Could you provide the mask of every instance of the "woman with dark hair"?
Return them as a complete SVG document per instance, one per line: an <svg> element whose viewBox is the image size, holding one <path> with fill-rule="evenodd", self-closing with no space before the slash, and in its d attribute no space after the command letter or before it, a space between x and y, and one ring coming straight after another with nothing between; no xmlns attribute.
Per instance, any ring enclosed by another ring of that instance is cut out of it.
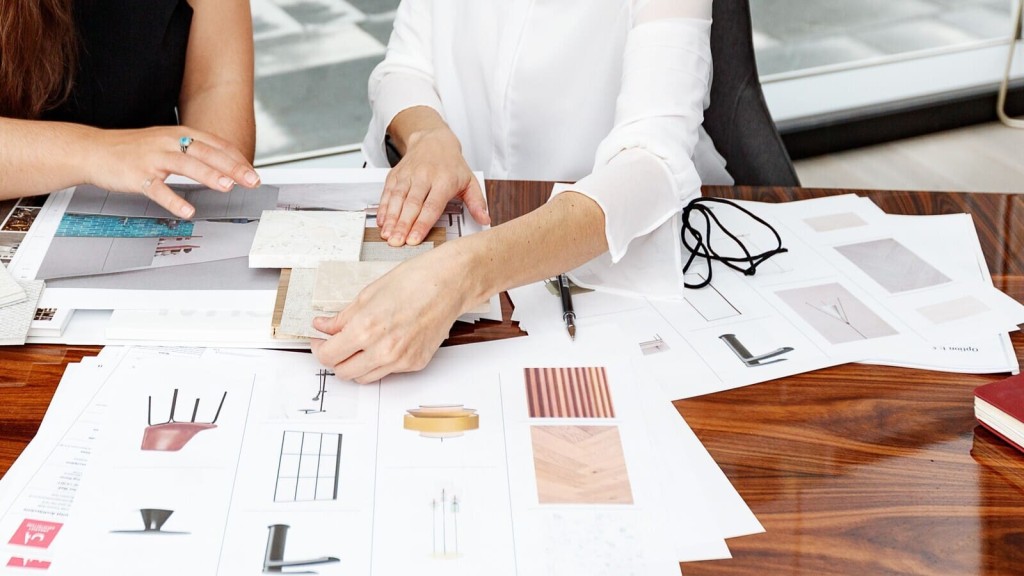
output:
<svg viewBox="0 0 1024 576"><path fill-rule="evenodd" d="M237 183L251 188L260 181L252 166L255 141L253 102L253 47L249 2L245 0L4 0L0 5L0 199L41 194L86 182L113 191L144 194L179 217L190 218L195 209L163 183L170 174L187 176L215 190L228 191Z"/></svg>

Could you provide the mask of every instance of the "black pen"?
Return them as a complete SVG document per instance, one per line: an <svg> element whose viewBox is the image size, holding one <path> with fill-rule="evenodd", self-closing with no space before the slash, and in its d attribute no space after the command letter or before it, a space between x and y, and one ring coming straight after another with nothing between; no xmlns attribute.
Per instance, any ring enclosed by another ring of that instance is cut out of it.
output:
<svg viewBox="0 0 1024 576"><path fill-rule="evenodd" d="M570 338L574 341L576 329L575 324L575 315L572 302L570 290L569 281L565 274L558 275L558 285L561 299L563 314L563 320Z"/></svg>

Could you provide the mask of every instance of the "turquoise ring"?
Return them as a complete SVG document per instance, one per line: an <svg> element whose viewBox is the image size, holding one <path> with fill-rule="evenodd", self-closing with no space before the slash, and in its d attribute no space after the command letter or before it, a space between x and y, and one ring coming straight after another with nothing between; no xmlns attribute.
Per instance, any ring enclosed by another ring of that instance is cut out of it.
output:
<svg viewBox="0 0 1024 576"><path fill-rule="evenodd" d="M186 136L184 136L179 139L179 143L180 149L182 153L187 153L188 147L194 142L193 138Z"/></svg>

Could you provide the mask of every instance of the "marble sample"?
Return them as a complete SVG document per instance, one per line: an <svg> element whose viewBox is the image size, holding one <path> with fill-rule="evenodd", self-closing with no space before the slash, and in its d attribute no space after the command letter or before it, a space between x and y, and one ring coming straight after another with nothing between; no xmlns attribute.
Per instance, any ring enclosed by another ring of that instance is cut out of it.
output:
<svg viewBox="0 0 1024 576"><path fill-rule="evenodd" d="M274 337L280 339L309 338L327 338L328 335L317 331L312 325L313 318L317 316L332 316L328 313L318 313L312 309L311 303L313 287L316 274L316 270L311 268L291 269L284 301L280 322L274 327Z"/></svg>
<svg viewBox="0 0 1024 576"><path fill-rule="evenodd" d="M323 262L317 269L312 295L312 309L328 312L338 312L352 302L362 289L397 266L401 262L393 261L367 261L363 262Z"/></svg>
<svg viewBox="0 0 1024 576"><path fill-rule="evenodd" d="M365 212L343 211L293 211L269 210L263 212L249 255L249 268L316 268L321 261L358 261L362 244L365 216Z"/></svg>

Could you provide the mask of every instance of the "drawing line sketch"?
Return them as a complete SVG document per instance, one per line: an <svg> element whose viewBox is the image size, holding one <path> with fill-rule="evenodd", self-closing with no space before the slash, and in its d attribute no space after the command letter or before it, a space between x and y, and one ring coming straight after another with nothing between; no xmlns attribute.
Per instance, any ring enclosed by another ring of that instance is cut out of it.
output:
<svg viewBox="0 0 1024 576"><path fill-rule="evenodd" d="M461 511L462 502L457 494L449 492L446 488L440 491L440 498L434 497L431 502L432 520L432 554L433 558L453 559L461 556L459 549L459 535L458 517Z"/></svg>
<svg viewBox="0 0 1024 576"><path fill-rule="evenodd" d="M176 405L179 389L174 388L167 422L152 424L152 396L148 396L147 419L148 425L144 432L141 446L141 450L168 451L179 451L200 432L215 428L228 391L223 393L215 415L210 422L196 422L200 400L200 398L196 397L190 421L180 422L175 420Z"/></svg>
<svg viewBox="0 0 1024 576"><path fill-rule="evenodd" d="M892 294L940 285L950 282L949 278L915 253L893 238L876 240L834 247L838 252L886 290Z"/></svg>
<svg viewBox="0 0 1024 576"><path fill-rule="evenodd" d="M727 299L712 283L699 290L685 290L684 299L705 321L710 322L741 316L740 310ZM696 272L684 273L684 280L691 284L698 284L706 280L706 275Z"/></svg>
<svg viewBox="0 0 1024 576"><path fill-rule="evenodd" d="M298 566L309 566L337 562L341 561L337 557L323 556L309 559L295 560L284 560L287 535L290 526L286 524L275 524L268 526L268 536L263 565L263 573L286 573L283 569ZM303 571L301 572L286 572L293 574L316 574L316 571Z"/></svg>
<svg viewBox="0 0 1024 576"><path fill-rule="evenodd" d="M163 530L163 526L175 511L167 509L145 508L139 510L144 525L143 529L135 530L112 530L111 533L122 534L144 534L177 535L190 534L190 532L184 531L171 531Z"/></svg>
<svg viewBox="0 0 1024 576"><path fill-rule="evenodd" d="M618 428L614 426L530 426L539 504L633 504L633 499Z"/></svg>
<svg viewBox="0 0 1024 576"><path fill-rule="evenodd" d="M342 440L341 433L328 433L293 431L283 431L274 496L274 502L292 502L326 500L337 500L339 488Z"/></svg>
<svg viewBox="0 0 1024 576"><path fill-rule="evenodd" d="M868 225L858 214L851 212L843 212L845 213L828 214L804 219L804 222L816 232L826 232Z"/></svg>
<svg viewBox="0 0 1024 576"><path fill-rule="evenodd" d="M820 285L777 291L776 295L823 337L833 345L894 335L899 333L870 308L837 282Z"/></svg>
<svg viewBox="0 0 1024 576"><path fill-rule="evenodd" d="M729 333L718 336L742 362L748 367L755 367L784 361L785 359L776 357L791 352L794 348L786 346L759 355L755 355L750 352L734 334Z"/></svg>
<svg viewBox="0 0 1024 576"><path fill-rule="evenodd" d="M575 367L571 368L525 368L524 372L529 416L535 418L614 418L615 414L607 379L606 370L602 367Z"/></svg>

